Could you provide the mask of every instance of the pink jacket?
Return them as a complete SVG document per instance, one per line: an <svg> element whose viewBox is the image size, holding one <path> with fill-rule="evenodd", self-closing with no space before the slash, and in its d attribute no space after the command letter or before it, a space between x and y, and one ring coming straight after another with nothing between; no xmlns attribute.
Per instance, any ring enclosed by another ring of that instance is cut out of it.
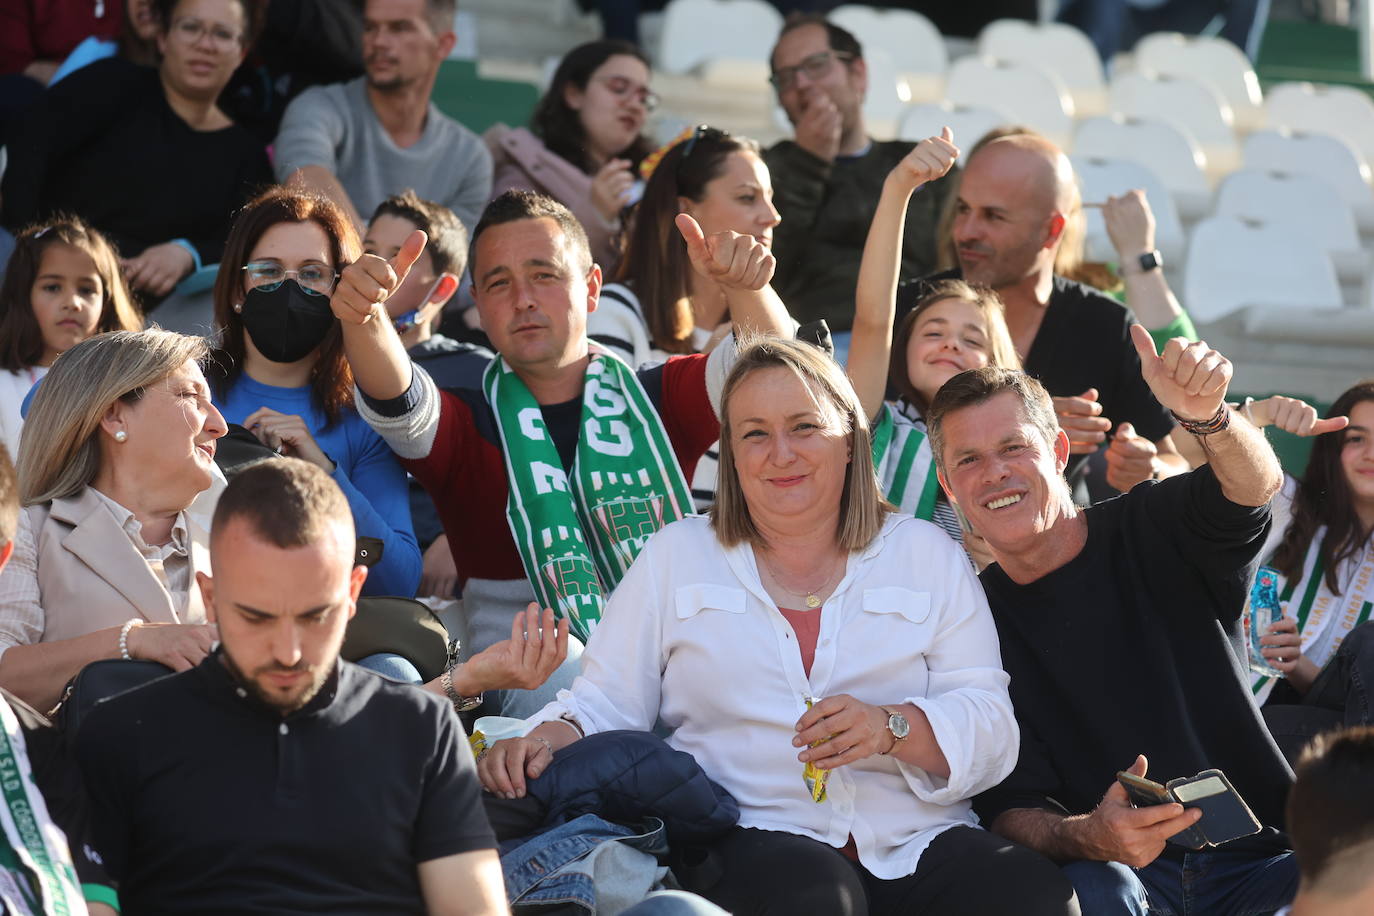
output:
<svg viewBox="0 0 1374 916"><path fill-rule="evenodd" d="M593 257L608 278L618 263L620 253L614 248L621 226L607 224L591 201L591 177L560 156L548 150L542 141L525 128L511 128L504 124L496 124L482 135L492 156L494 168L492 194L493 198L508 190L520 188L542 192L564 204L580 221L587 233Z"/></svg>

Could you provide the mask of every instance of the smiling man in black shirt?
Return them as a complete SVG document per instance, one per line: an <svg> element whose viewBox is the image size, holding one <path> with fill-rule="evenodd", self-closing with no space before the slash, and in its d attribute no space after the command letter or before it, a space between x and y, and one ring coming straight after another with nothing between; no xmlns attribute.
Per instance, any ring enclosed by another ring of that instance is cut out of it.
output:
<svg viewBox="0 0 1374 916"><path fill-rule="evenodd" d="M210 536L213 579L197 574L209 614L220 628L221 647L196 668L104 702L85 718L77 748L92 798L96 843L118 882L123 912L270 913L274 912L507 914L502 877L470 750L449 704L426 692L388 681L338 659L338 652L367 569L353 566L355 536L346 499L330 477L306 462L289 459L259 463L237 474L218 502Z"/></svg>
<svg viewBox="0 0 1374 916"><path fill-rule="evenodd" d="M1062 474L1069 455L1068 436L1058 428L1051 400L1039 383L1019 372L988 368L960 373L938 392L929 415L931 438L945 490L987 540L997 561L980 576L996 623L1022 738L1018 765L1006 781L975 800L975 809L991 829L1066 864L1085 913L1202 912L1221 915L1271 912L1291 900L1297 886L1297 868L1282 833L1283 805L1292 774L1261 720L1244 676L1240 615L1269 522L1268 501L1281 484L1280 466L1262 434L1224 404L1231 364L1205 345L1172 338L1160 357L1144 328L1130 328L1148 386L1210 456L1210 464L1083 510L1075 507ZM1173 804L1133 809L1114 775L1123 769L1145 776L1161 783L1214 767L1223 771L1266 828L1257 835L1196 853L1166 842L1198 819L1198 811Z"/></svg>

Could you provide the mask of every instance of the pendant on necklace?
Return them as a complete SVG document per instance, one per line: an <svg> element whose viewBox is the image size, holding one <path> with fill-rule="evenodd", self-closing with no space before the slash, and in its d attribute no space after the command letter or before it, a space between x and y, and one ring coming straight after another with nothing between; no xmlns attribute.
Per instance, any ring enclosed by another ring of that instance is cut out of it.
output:
<svg viewBox="0 0 1374 916"><path fill-rule="evenodd" d="M806 606L810 609L814 609L821 606L822 602L819 596L812 594L808 594L805 599Z"/></svg>

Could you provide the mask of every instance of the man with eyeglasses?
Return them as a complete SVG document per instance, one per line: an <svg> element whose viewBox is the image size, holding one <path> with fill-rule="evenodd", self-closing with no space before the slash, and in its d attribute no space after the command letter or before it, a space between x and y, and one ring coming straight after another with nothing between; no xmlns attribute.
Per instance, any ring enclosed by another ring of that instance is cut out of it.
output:
<svg viewBox="0 0 1374 916"><path fill-rule="evenodd" d="M275 170L278 181L317 190L341 206L362 232L366 224L362 215L371 213L383 200L408 188L455 211L466 227L471 227L490 194L493 162L483 142L470 130L440 112L430 99L440 66L457 40L452 27L456 0L367 0L364 7L363 53L366 75L355 80L306 90L287 107L275 144Z"/></svg>
<svg viewBox="0 0 1374 916"><path fill-rule="evenodd" d="M853 319L855 287L864 244L887 174L915 145L905 141L876 142L868 136L862 109L869 76L859 43L851 33L818 15L791 16L785 25L771 54L772 83L795 131L794 139L781 141L764 153L775 190L774 204L783 218L775 233L773 249L778 265L773 285L795 318L802 323L824 318L836 336L837 350L845 347ZM901 278L915 278L931 271L936 263L936 228L947 182L942 178L913 197L908 213L901 264Z"/></svg>

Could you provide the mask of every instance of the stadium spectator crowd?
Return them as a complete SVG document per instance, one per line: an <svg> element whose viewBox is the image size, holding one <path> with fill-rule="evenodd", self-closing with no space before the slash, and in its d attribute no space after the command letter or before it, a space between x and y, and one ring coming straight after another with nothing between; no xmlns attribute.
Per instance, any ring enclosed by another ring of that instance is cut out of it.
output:
<svg viewBox="0 0 1374 916"><path fill-rule="evenodd" d="M0 907L5 913L306 912L741 914L1337 914L1371 906L1374 547L1374 380L1352 381L1325 415L1296 397L1237 398L1229 358L1200 340L1162 271L1149 202L1136 190L1100 205L1120 266L1116 297L1084 266L1084 206L1070 159L1048 138L1013 124L979 136L875 141L862 114L869 70L856 37L815 13L788 17L767 63L792 135L768 148L721 125L692 126L658 147L645 128L656 103L650 57L618 38L575 47L556 68L528 126L497 125L480 137L434 104L436 75L455 43L455 0L362 0L359 15L332 15L323 0L109 0L95 4L16 2L48 11L0 84L27 87L0 109L0 215L13 244L0 289ZM158 306L197 275L212 289L214 334L205 339L158 328ZM1305 473L1287 477L1262 430L1269 425L1314 441Z"/></svg>

